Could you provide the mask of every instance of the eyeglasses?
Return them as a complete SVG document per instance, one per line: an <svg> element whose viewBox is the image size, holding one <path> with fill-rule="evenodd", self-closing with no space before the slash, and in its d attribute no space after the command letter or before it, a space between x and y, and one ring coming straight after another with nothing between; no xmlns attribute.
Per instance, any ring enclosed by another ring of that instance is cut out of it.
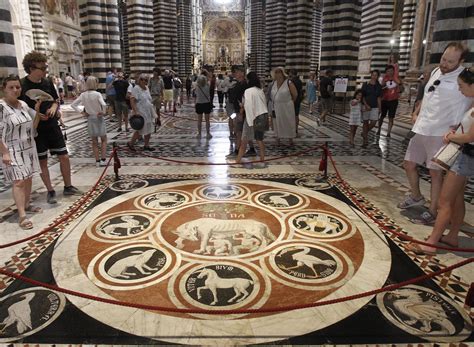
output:
<svg viewBox="0 0 474 347"><path fill-rule="evenodd" d="M432 84L428 89L428 92L432 92L435 91L436 87L440 85L441 81L439 80L437 80L433 82L433 86Z"/></svg>
<svg viewBox="0 0 474 347"><path fill-rule="evenodd" d="M31 68L41 70L43 71L46 71L48 69L48 65L43 66L45 67L40 67L34 66Z"/></svg>

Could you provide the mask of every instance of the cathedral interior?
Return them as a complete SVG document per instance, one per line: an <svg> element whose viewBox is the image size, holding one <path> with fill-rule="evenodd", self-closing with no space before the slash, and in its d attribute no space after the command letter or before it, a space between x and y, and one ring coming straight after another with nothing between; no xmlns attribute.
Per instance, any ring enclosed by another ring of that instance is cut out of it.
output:
<svg viewBox="0 0 474 347"><path fill-rule="evenodd" d="M433 227L413 223L414 217L427 208L423 206L401 210L396 206L410 190L403 164L416 88L423 70L436 66L449 41L463 41L471 50L463 64L470 67L474 61L474 0L286 0L0 0L0 75L25 74L21 59L33 49L48 57L49 75L76 77L86 71L98 78L103 93L107 74L113 67L131 75L151 74L154 67L173 70L183 79L211 65L216 73L230 74L234 64L255 72L266 84L274 67L295 68L305 84L311 71L321 74L328 68L348 83L345 92L336 93L333 113L324 124L303 99L297 135L293 145L280 145L272 129L265 133L267 166L259 167L251 156L241 165L229 165L225 157L235 149L235 140L229 137L228 114L215 98L210 120L211 139L197 137L194 98L184 95L175 112L164 112L150 139L154 152L131 151L126 147L131 133L118 131L112 115L106 119L108 146L107 167L97 167L91 152L86 118L71 107L71 97L61 107L74 185L82 191L81 196L62 196L63 182L58 158L49 157L50 178L59 195L57 204L46 203L46 189L38 175L33 177L32 204L42 207L42 213L28 215L35 228L20 230L11 186L0 173L0 344L11 345L161 345L350 345L416 345L446 344L463 346L473 344L474 294L474 178L469 178L464 195L466 212L457 247L439 247L435 254L417 254L406 246L414 239L423 242ZM348 101L375 68L383 71L391 54L398 54L399 73L405 84L390 138L385 123L380 136L371 131L364 147L358 132L354 146L349 145ZM430 197L430 180L427 169L419 167L422 195Z"/></svg>

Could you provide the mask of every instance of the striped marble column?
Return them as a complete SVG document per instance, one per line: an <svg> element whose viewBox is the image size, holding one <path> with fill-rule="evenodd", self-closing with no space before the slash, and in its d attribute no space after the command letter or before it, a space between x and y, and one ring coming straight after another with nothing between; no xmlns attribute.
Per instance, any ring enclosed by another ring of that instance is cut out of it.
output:
<svg viewBox="0 0 474 347"><path fill-rule="evenodd" d="M361 18L360 45L360 53L368 52L370 57L366 64L361 64L358 73L358 79L359 83L364 81L370 79L370 70L376 69L383 71L388 61L389 56L393 48L390 42L392 38L392 15L394 11L394 0L363 0Z"/></svg>
<svg viewBox="0 0 474 347"><path fill-rule="evenodd" d="M438 0L436 11L436 21L434 25L434 30L432 38L430 61L431 64L437 64L440 60L442 53L449 42L454 41L462 41L470 48L470 52L465 62L470 64L474 63L474 0Z"/></svg>
<svg viewBox="0 0 474 347"><path fill-rule="evenodd" d="M162 68L170 68L177 71L178 65L178 47L177 18L176 20L177 7L176 0L170 0L166 1L160 0L153 0L153 13L154 21L153 25L155 36L155 60L157 65Z"/></svg>
<svg viewBox="0 0 474 347"><path fill-rule="evenodd" d="M307 78L310 68L310 63L311 47L310 45L312 33L312 19L314 4L312 1L302 0L294 0L287 3L287 18L285 22L288 26L286 32L286 58L285 65L288 69L292 68L296 69L299 75Z"/></svg>
<svg viewBox="0 0 474 347"><path fill-rule="evenodd" d="M131 71L130 64L130 50L129 41L128 26L127 5L125 0L119 0L118 5L119 21L119 25L121 36L122 65L124 70L128 73Z"/></svg>
<svg viewBox="0 0 474 347"><path fill-rule="evenodd" d="M416 12L417 0L405 0L404 5L402 19L402 23L400 35L399 50L399 65L400 75L404 76L409 67L412 42L415 23Z"/></svg>
<svg viewBox="0 0 474 347"><path fill-rule="evenodd" d="M203 54L202 39L202 13L201 0L192 0L191 15L191 51L193 62L193 68L195 67L194 65L195 61L197 63L198 59L202 59Z"/></svg>
<svg viewBox="0 0 474 347"><path fill-rule="evenodd" d="M84 48L84 69L99 78L100 85L99 89L104 89L106 73L113 67L118 68L122 67L120 44L120 35L118 19L118 15L117 0L81 0L79 3L79 8L83 46Z"/></svg>
<svg viewBox="0 0 474 347"><path fill-rule="evenodd" d="M323 5L323 29L321 53L321 72L329 68L333 70L335 76L344 76L349 78L348 95L352 95L352 93L355 89L358 66L359 39L360 35L361 1L357 0L333 1L335 0L324 0Z"/></svg>
<svg viewBox="0 0 474 347"><path fill-rule="evenodd" d="M287 21L287 6L286 2L278 0L267 0L266 4L265 31L266 51L268 55L267 64L267 69L270 70L279 66L285 66L286 62L286 34L288 22Z"/></svg>
<svg viewBox="0 0 474 347"><path fill-rule="evenodd" d="M5 77L11 74L18 74L18 70L14 40L10 5L8 0L0 0L0 69L0 77Z"/></svg>
<svg viewBox="0 0 474 347"><path fill-rule="evenodd" d="M128 42L130 55L130 71L136 73L151 73L155 64L154 34L153 25L153 5L152 0L130 0L126 1L127 7Z"/></svg>
<svg viewBox="0 0 474 347"><path fill-rule="evenodd" d="M40 0L28 0L28 5L30 13L30 17L33 30L33 39L35 50L45 54L47 50L49 44L48 40L48 36L44 29L43 16L41 11Z"/></svg>
<svg viewBox="0 0 474 347"><path fill-rule="evenodd" d="M263 11L264 10L262 1L258 0L252 0L250 6L250 33L246 33L250 36L250 67L252 71L255 71L260 78L264 78L269 73L266 71L267 65L265 50L265 21Z"/></svg>
<svg viewBox="0 0 474 347"><path fill-rule="evenodd" d="M312 24L311 45L310 70L315 72L319 70L320 62L321 49L322 27L322 5L319 0L315 5L313 12Z"/></svg>
<svg viewBox="0 0 474 347"><path fill-rule="evenodd" d="M185 77L191 73L192 69L191 41L191 11L192 5L191 0L179 0L178 3L178 33L178 74L184 82Z"/></svg>

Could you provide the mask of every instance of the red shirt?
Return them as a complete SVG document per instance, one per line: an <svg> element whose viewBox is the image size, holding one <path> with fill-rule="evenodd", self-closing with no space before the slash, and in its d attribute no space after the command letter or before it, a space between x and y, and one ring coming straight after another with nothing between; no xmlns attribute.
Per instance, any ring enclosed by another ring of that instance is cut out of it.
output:
<svg viewBox="0 0 474 347"><path fill-rule="evenodd" d="M385 75L383 79L382 86L382 100L390 101L393 100L398 100L400 95L399 90L399 86L397 82L393 79L393 75L391 78L387 75Z"/></svg>

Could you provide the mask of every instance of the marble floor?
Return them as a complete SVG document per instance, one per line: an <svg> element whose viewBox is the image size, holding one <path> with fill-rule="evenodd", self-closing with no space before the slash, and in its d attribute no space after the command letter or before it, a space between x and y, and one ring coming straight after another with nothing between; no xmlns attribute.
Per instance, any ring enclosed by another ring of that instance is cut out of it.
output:
<svg viewBox="0 0 474 347"><path fill-rule="evenodd" d="M69 149L73 166L73 183L85 193L81 196L67 197L60 194L58 204L48 205L45 200L45 190L39 178L34 178L33 203L43 208L43 213L30 216L35 228L29 231L19 230L9 185L0 185L0 251L1 270L8 274L0 275L0 343L81 344L188 344L193 345L318 344L473 343L472 322L474 311L464 303L474 276L472 263L449 270L431 278L420 278L470 259L473 253L440 251L435 255L419 256L406 249L405 235L421 240L430 233L431 227L413 224L411 220L421 209L401 212L395 205L409 191L401 164L406 146L404 135L409 128L402 115L392 138L370 134L371 145L364 149L359 134L354 149L347 142L348 127L345 115L334 116L323 126L303 107L298 137L294 146L277 146L273 132L269 131L265 138L268 166L264 168L249 163L240 168L225 165L227 155L232 148L225 113L216 107L212 117L212 140L198 139L192 104L186 103L173 115L163 115L162 125L152 137L153 153L127 151L125 145L130 133L117 132L117 123L107 121L109 144L116 143L121 164L118 181L113 172L113 161L100 180L103 168L97 168L92 160L84 118L72 111L67 104L64 108ZM467 212L459 247L474 249L473 181L470 181L465 196ZM336 166L329 165L327 178L319 170L323 143L328 143ZM61 193L63 185L58 163L52 158L51 170L56 190ZM429 183L425 171L420 169L422 192L429 197ZM397 284L412 280L418 280L397 289ZM387 286L393 286L378 292L371 292Z"/></svg>

